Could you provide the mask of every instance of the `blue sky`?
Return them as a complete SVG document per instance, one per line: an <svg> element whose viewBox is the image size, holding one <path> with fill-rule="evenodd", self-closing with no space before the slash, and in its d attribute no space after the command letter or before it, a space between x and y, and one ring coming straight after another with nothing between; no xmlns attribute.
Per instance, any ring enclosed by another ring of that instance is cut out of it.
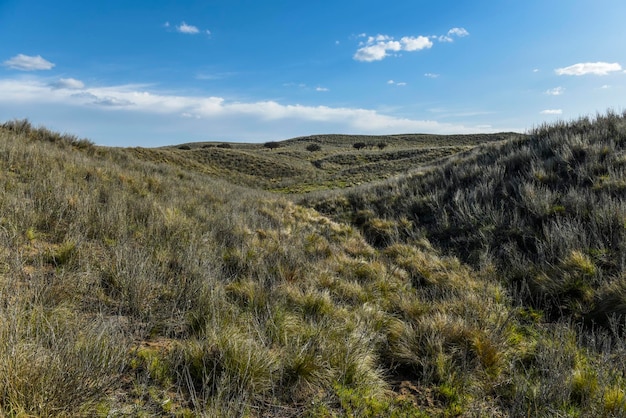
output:
<svg viewBox="0 0 626 418"><path fill-rule="evenodd" d="M261 142L311 134L467 133L527 130L546 121L567 120L612 110L623 111L626 94L626 2L620 0L391 1L242 1L0 0L0 121L25 118L38 125L88 138L99 144L114 146L157 146L195 141L230 141Z"/></svg>

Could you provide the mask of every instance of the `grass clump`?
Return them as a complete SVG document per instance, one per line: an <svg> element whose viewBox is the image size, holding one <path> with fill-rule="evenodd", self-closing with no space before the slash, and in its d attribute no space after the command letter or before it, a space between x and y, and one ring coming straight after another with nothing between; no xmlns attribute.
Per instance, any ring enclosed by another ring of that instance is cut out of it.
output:
<svg viewBox="0 0 626 418"><path fill-rule="evenodd" d="M93 411L96 405L105 398L107 391L114 386L123 370L128 343L120 333L101 319L86 322L67 309L60 307L50 310L34 307L30 309L25 307L21 310L1 311L2 324L0 328L0 376L0 410L10 415L21 415L52 416L85 414Z"/></svg>
<svg viewBox="0 0 626 418"><path fill-rule="evenodd" d="M25 123L11 122L0 127L0 416L92 416L617 416L624 415L625 344L624 201L616 181L625 165L622 149L626 141L624 117L613 115L539 128L528 136L444 137L409 135L378 137L320 136L283 141L271 153L261 145L241 144L225 147L189 144L190 149L115 149L83 145ZM221 177L260 188L290 191L304 177L308 188L365 181L405 173L381 183L290 198L227 183ZM314 153L305 149L311 142L323 145ZM363 149L352 148L357 141L369 144Z"/></svg>

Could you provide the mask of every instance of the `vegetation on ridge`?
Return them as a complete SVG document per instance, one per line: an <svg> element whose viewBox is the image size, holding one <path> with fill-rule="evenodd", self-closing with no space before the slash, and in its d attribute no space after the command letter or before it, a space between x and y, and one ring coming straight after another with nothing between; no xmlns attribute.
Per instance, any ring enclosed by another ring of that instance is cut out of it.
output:
<svg viewBox="0 0 626 418"><path fill-rule="evenodd" d="M219 180L222 168L195 159L203 150L106 148L17 121L0 126L0 415L87 416L626 416L626 343L618 322L623 297L620 247L624 226L613 221L622 214L621 166L625 116L611 115L538 129L525 139L514 139L469 150L446 163L378 185L310 195L298 201ZM536 201L539 218L525 217L533 200L526 198L525 171L540 174L546 183L529 183L543 200ZM592 314L584 306L592 306L595 318L612 318L602 327L578 325ZM581 282L585 292L563 293L561 284ZM586 184L583 178L602 165L606 170ZM245 152L278 155L290 147ZM570 203L569 196L597 203L604 207ZM585 165L564 158L582 151ZM528 233L534 233L535 247L522 246ZM486 202L504 202L494 214ZM316 159L319 152L306 151L306 140L301 153ZM572 231L578 242L568 241L562 231ZM351 151L373 156L381 150ZM571 146L569 138L578 137L580 148ZM604 306L593 301L609 294ZM548 300L557 300L559 309L551 309ZM390 141L384 152L397 152ZM552 230L555 240L543 242Z"/></svg>
<svg viewBox="0 0 626 418"><path fill-rule="evenodd" d="M271 141L264 144L193 143L155 149L137 148L127 150L143 160L168 164L225 179L236 184L289 194L348 187L403 174L419 166L436 163L442 159L486 142L492 142L522 135L509 133L493 134L457 135L418 135L414 134L382 136L342 135L318 135L296 138L284 141Z"/></svg>

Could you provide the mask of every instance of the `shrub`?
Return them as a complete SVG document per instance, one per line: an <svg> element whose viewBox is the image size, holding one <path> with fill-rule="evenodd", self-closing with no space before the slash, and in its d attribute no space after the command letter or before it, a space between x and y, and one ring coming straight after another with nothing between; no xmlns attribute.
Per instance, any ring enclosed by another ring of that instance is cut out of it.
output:
<svg viewBox="0 0 626 418"><path fill-rule="evenodd" d="M367 147L367 144L366 144L362 142L358 142L353 144L353 148L360 150Z"/></svg>
<svg viewBox="0 0 626 418"><path fill-rule="evenodd" d="M269 141L271 142L266 142L264 145L264 147L269 149L272 150L280 147L282 145L278 142L274 141Z"/></svg>
<svg viewBox="0 0 626 418"><path fill-rule="evenodd" d="M321 146L318 144L309 144L306 148L307 151L314 152L319 151L321 150Z"/></svg>

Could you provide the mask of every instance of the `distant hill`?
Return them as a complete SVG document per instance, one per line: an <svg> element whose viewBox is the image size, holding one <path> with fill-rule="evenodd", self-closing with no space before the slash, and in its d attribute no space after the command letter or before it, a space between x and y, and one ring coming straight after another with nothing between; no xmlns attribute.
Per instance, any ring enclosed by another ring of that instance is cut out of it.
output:
<svg viewBox="0 0 626 418"><path fill-rule="evenodd" d="M376 136L350 135L316 135L262 144L220 143L189 143L155 149L138 148L128 150L138 157L148 161L168 162L186 169L211 174L241 185L286 193L298 193L347 187L383 179L425 166L483 143L494 142L524 135L512 133L457 135L437 135L415 134Z"/></svg>

